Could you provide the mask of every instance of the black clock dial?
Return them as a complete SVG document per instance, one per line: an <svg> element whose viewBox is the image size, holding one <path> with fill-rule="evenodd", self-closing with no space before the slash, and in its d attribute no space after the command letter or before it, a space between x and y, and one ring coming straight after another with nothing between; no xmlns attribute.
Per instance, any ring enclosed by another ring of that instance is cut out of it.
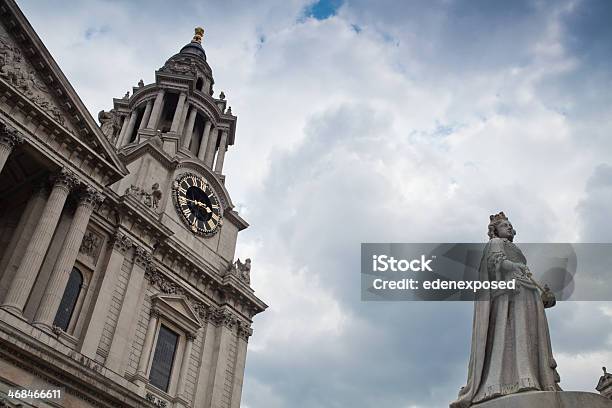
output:
<svg viewBox="0 0 612 408"><path fill-rule="evenodd" d="M203 235L211 235L215 233L221 223L222 217L222 210L216 195L214 191L209 184L203 177L193 174L187 174L180 177L175 183L174 191L177 209L186 225L195 233Z"/></svg>

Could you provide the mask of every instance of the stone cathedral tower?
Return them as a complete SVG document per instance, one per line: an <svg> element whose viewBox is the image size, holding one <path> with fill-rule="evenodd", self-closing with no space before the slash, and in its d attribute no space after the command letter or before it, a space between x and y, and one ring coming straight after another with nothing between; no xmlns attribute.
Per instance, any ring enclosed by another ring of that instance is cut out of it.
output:
<svg viewBox="0 0 612 408"><path fill-rule="evenodd" d="M239 408L247 348L253 316L267 308L250 287L251 261L234 260L238 232L249 226L236 212L224 183L223 165L226 152L236 141L236 120L222 92L215 96L213 75L202 46L203 29L197 27L194 38L155 72L155 83L140 83L122 98L114 99L112 109L98 113L99 127L13 0L0 0L0 267L0 407L194 407ZM54 391L42 396L14 391Z"/></svg>

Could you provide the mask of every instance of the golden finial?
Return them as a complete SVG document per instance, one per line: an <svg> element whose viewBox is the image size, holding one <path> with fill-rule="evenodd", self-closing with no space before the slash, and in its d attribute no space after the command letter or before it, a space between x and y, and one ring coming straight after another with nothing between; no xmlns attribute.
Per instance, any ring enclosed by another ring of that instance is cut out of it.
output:
<svg viewBox="0 0 612 408"><path fill-rule="evenodd" d="M201 27L196 27L195 29L195 33L193 38L192 41L193 42L201 43L204 33L204 29Z"/></svg>

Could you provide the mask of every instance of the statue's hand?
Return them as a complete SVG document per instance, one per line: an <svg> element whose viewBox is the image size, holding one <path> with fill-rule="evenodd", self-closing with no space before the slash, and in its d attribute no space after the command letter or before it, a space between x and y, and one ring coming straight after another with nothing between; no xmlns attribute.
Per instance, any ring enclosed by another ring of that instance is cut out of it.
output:
<svg viewBox="0 0 612 408"><path fill-rule="evenodd" d="M529 276L530 274L529 268L524 264L515 262L513 266L514 266L514 274L518 277L520 277Z"/></svg>
<svg viewBox="0 0 612 408"><path fill-rule="evenodd" d="M556 298L553 292L549 291L548 291L541 293L541 298L545 309L546 308L550 308L555 306L556 304Z"/></svg>

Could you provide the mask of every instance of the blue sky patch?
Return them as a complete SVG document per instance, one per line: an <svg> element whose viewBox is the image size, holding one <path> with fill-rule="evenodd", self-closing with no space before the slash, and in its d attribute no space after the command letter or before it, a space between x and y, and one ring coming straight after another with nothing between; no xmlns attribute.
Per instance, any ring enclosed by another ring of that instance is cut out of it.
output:
<svg viewBox="0 0 612 408"><path fill-rule="evenodd" d="M320 0L308 6L305 10L305 17L312 17L318 20L324 20L335 15L337 11L343 3L343 0Z"/></svg>

